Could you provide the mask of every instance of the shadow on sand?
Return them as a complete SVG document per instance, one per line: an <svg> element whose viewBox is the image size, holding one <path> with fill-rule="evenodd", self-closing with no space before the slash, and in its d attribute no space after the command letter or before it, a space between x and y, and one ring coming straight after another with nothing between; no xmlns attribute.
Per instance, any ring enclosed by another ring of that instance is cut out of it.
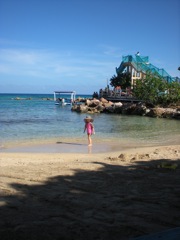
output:
<svg viewBox="0 0 180 240"><path fill-rule="evenodd" d="M75 145L88 145L86 144L77 143L71 142L55 142L58 144L62 144Z"/></svg>
<svg viewBox="0 0 180 240"><path fill-rule="evenodd" d="M157 168L157 165L169 160L163 160L144 162L139 161L129 166L122 166L119 164L108 164L97 162L93 164L98 164L100 168L96 171L90 170L76 170L73 175L64 175L52 177L43 183L35 182L28 184L20 184L14 183L10 185L16 191L16 195L2 190L2 200L5 201L5 205L0 207L0 239L5 240L16 240L27 239L36 240L43 239L50 240L54 239L61 240L101 240L122 240L176 227L180 226L180 167L180 159L173 162L179 165L175 170L169 169Z"/></svg>

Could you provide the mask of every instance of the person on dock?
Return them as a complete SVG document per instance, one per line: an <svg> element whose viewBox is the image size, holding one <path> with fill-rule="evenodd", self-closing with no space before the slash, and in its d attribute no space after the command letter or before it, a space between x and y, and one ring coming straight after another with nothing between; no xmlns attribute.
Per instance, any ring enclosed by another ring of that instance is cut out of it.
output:
<svg viewBox="0 0 180 240"><path fill-rule="evenodd" d="M91 135L96 133L95 132L95 131L93 123L92 125L93 120L90 116L86 116L86 118L84 120L85 124L84 128L84 132L87 131L88 141L88 146L92 146L92 142Z"/></svg>

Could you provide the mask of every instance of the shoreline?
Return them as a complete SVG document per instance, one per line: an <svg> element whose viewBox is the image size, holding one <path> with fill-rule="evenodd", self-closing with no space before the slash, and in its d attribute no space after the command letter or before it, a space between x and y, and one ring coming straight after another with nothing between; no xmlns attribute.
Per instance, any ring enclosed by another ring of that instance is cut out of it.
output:
<svg viewBox="0 0 180 240"><path fill-rule="evenodd" d="M95 143L91 146L88 146L88 144L81 142L77 143L70 141L62 141L64 142L58 141L60 142L50 143L35 143L27 144L27 143L22 145L20 144L13 146L5 147L0 149L0 152L5 153L30 153L28 154L35 153L39 153L43 154L44 153L51 154L55 153L59 154L68 153L83 153L81 154L91 153L95 154L102 153L112 152L115 150L121 149L122 148L118 146L120 145L115 145L107 143Z"/></svg>
<svg viewBox="0 0 180 240"><path fill-rule="evenodd" d="M31 160L36 161L36 156L40 161L39 156L42 160L44 159L46 160L51 158L55 160L56 156L58 158L71 159L72 163L77 157L81 159L88 159L91 161L93 155L93 159L100 159L104 161L108 159L114 158L117 160L122 155L124 155L126 159L122 161L132 162L136 163L136 161L141 160L145 161L158 160L180 160L180 144L176 144L170 145L146 146L140 146L142 147L134 146L129 146L125 148L120 148L117 146L111 145L111 150L107 149L98 152L99 145L95 152L83 151L79 151L75 152L66 150L57 152L56 151L41 151L36 150L32 151L32 145L30 148L31 151L27 151L23 146L24 151L16 151L23 147L18 148L14 152L14 149L7 149L7 151L1 151L1 156L0 160L2 165L5 157L10 158L10 164L13 163L13 159L23 158L24 157L31 162ZM45 149L43 148L51 145L46 145L42 145L43 150ZM39 149L39 145L37 145L33 147ZM62 147L63 149L66 144L63 144ZM84 145L87 149L88 149L88 145Z"/></svg>
<svg viewBox="0 0 180 240"><path fill-rule="evenodd" d="M97 143L89 147L87 144L81 143L66 142L68 143L57 142L59 143L46 143L26 145L24 146L20 145L12 147L6 148L1 148L0 151L1 157L12 156L16 158L19 156L27 156L27 158L31 158L32 155L35 159L37 155L42 157L51 156L55 156L59 157L63 156L74 159L77 156L82 157L86 157L91 159L91 155L94 158L98 158L117 157L122 154L131 157L137 154L136 159L138 161L138 154L147 154L151 155L149 158L150 161L153 157L155 160L160 158L165 159L176 159L180 160L180 144L177 142L173 144L166 144L158 145L152 144L140 146L137 145L119 146L119 144L111 143ZM175 155L168 154L168 149L173 149ZM69 149L69 144L73 148ZM80 150L76 148L83 148ZM91 151L88 150L91 149Z"/></svg>
<svg viewBox="0 0 180 240"><path fill-rule="evenodd" d="M179 141L179 138L169 139L163 142L156 141L154 142L150 141L150 142L146 141L121 138L123 139L106 139L102 140L98 138L93 139L93 145L89 147L87 141L86 137L84 138L67 138L62 140L58 139L39 140L27 141L8 142L0 145L0 153L7 152L12 153L16 153L20 152L25 153L85 153L92 153L96 154L101 153L111 153L121 151L126 151L134 149L138 149L150 147L159 147L173 145L178 145Z"/></svg>

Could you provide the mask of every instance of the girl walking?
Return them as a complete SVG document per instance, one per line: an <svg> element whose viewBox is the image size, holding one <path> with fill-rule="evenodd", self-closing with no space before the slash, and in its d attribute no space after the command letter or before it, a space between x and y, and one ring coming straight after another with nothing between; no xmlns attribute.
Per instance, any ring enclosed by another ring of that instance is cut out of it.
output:
<svg viewBox="0 0 180 240"><path fill-rule="evenodd" d="M86 118L84 120L85 124L84 128L84 132L87 131L88 141L88 146L92 146L92 142L91 135L94 134L95 134L95 130L93 124L92 125L93 120L90 116L86 116Z"/></svg>

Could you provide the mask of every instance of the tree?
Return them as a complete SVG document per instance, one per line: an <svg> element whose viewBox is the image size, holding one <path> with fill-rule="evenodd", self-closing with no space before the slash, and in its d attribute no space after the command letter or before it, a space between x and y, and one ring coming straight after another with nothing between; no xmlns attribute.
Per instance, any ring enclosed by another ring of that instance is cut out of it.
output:
<svg viewBox="0 0 180 240"><path fill-rule="evenodd" d="M158 78L154 76L147 75L145 79L140 79L136 81L136 85L134 87L133 93L135 97L146 102L149 102L156 105L159 104L167 105L171 103L177 103L180 99L180 84L176 82L173 82L169 83L163 79L162 78Z"/></svg>
<svg viewBox="0 0 180 240"><path fill-rule="evenodd" d="M173 103L180 103L180 85L179 83L174 81L175 82L168 83L167 94L165 95L164 96L162 100L162 103L168 104Z"/></svg>
<svg viewBox="0 0 180 240"><path fill-rule="evenodd" d="M126 89L126 88L131 86L131 75L128 73L120 73L122 74L118 74L117 76L115 75L114 74L110 80L110 85L113 87L121 86L122 89Z"/></svg>

